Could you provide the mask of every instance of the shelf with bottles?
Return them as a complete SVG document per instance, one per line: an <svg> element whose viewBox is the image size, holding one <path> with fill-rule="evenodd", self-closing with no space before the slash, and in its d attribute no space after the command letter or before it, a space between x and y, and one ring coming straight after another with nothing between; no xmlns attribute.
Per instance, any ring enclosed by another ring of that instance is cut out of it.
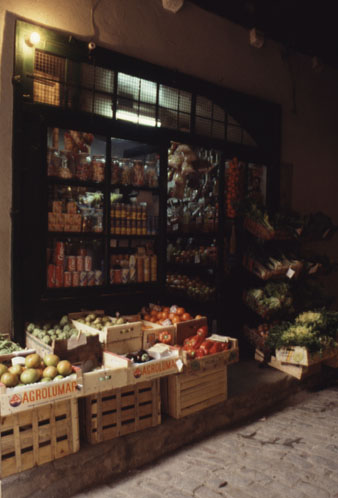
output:
<svg viewBox="0 0 338 498"><path fill-rule="evenodd" d="M147 191L139 191L135 193L126 194L117 187L110 195L111 206L110 207L110 234L113 236L155 236L158 234L159 222L159 196L153 196L151 192Z"/></svg>
<svg viewBox="0 0 338 498"><path fill-rule="evenodd" d="M47 269L47 289L56 288L95 287L104 285L104 247L102 238L101 239L86 240L77 238L69 238L65 240L60 240L56 237L50 235L48 238L46 259Z"/></svg>
<svg viewBox="0 0 338 498"><path fill-rule="evenodd" d="M159 176L159 155L156 147L129 140L115 138L111 138L111 185L117 187L125 187L144 190L157 191L159 186L158 180Z"/></svg>
<svg viewBox="0 0 338 498"><path fill-rule="evenodd" d="M48 232L93 233L103 233L103 192L85 187L78 187L58 185L48 185Z"/></svg>
<svg viewBox="0 0 338 498"><path fill-rule="evenodd" d="M47 135L47 175L53 181L58 179L64 181L69 181L82 183L84 182L103 183L105 179L106 153L106 139L103 137L95 136L91 133L65 129L57 128L48 128Z"/></svg>

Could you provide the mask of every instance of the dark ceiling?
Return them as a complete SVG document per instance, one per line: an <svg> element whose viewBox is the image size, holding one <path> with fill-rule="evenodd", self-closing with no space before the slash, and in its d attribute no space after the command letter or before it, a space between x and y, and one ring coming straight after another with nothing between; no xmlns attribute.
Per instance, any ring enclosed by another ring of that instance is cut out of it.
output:
<svg viewBox="0 0 338 498"><path fill-rule="evenodd" d="M249 29L255 27L263 32L266 38L272 39L283 44L286 49L299 52L311 56L316 56L324 63L338 67L338 34L336 10L337 6L335 1L321 0L310 0L306 1L300 0L189 0L193 3L204 9L226 18Z"/></svg>

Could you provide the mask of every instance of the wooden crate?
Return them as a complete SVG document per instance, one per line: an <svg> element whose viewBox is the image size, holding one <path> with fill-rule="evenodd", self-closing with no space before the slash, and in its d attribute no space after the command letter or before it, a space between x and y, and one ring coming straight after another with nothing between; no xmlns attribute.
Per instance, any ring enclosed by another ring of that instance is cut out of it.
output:
<svg viewBox="0 0 338 498"><path fill-rule="evenodd" d="M279 361L272 355L268 365L281 371L300 380L311 375L319 373L321 369L321 363L317 363L310 366L294 365L290 364L286 364Z"/></svg>
<svg viewBox="0 0 338 498"><path fill-rule="evenodd" d="M174 375L168 377L167 392L167 404L168 414L174 418L178 419L183 417L200 411L204 409L222 402L226 401L227 397L227 366L222 366L217 368Z"/></svg>
<svg viewBox="0 0 338 498"><path fill-rule="evenodd" d="M192 319L184 322L180 322L175 325L177 330L176 335L177 345L183 345L184 340L189 337L195 335L197 331L200 327L208 325L206 316L198 319Z"/></svg>
<svg viewBox="0 0 338 498"><path fill-rule="evenodd" d="M1 431L0 438L0 479L5 477L54 460L79 451L79 432L77 399L72 399L51 403L11 415L0 417L0 427Z"/></svg>
<svg viewBox="0 0 338 498"><path fill-rule="evenodd" d="M59 356L61 359L70 361L72 364L77 363L81 363L90 361L94 367L101 364L102 356L102 347L98 336L87 336L82 333L69 339L57 340L53 340L52 344L48 345L36 337L31 334L26 332L26 347L34 349L39 355L43 357L47 354L53 353Z"/></svg>
<svg viewBox="0 0 338 498"><path fill-rule="evenodd" d="M154 345L159 340L159 336L162 331L166 331L172 335L172 341L169 343L173 345L177 343L177 331L175 325L163 326L147 321L143 320L142 322L143 342L143 349L147 349Z"/></svg>
<svg viewBox="0 0 338 498"><path fill-rule="evenodd" d="M89 443L94 444L148 428L159 425L161 421L160 392L160 387L159 380L157 379L149 382L145 382L88 396L80 400L80 424L82 437Z"/></svg>
<svg viewBox="0 0 338 498"><path fill-rule="evenodd" d="M142 321L128 322L124 324L116 325L110 325L103 328L103 330L98 330L87 324L78 321L78 320L73 317L80 314L69 314L72 318L74 327L78 330L87 334L91 334L95 337L98 337L100 342L104 345L105 350L120 354L124 354L129 352L136 351L142 348Z"/></svg>

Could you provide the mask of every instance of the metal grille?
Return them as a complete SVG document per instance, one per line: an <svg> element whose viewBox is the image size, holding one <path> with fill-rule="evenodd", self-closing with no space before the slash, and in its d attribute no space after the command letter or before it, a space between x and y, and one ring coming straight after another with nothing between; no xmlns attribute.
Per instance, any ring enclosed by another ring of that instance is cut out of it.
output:
<svg viewBox="0 0 338 498"><path fill-rule="evenodd" d="M36 50L35 54L34 67L33 98L34 101L57 106L61 105L64 101L64 88L66 59Z"/></svg>
<svg viewBox="0 0 338 498"><path fill-rule="evenodd" d="M223 108L213 103L211 100L201 96L197 96L196 101L196 113L195 124L196 132L200 135L210 136L216 138L221 139L225 139L225 112Z"/></svg>
<svg viewBox="0 0 338 498"><path fill-rule="evenodd" d="M181 90L163 85L159 85L159 125L163 127L177 129L188 132L190 131L191 113L192 94Z"/></svg>
<svg viewBox="0 0 338 498"><path fill-rule="evenodd" d="M116 118L147 126L156 126L156 111L157 89L157 84L153 82L122 73L118 73L117 103Z"/></svg>
<svg viewBox="0 0 338 498"><path fill-rule="evenodd" d="M250 134L230 115L220 106L214 103L211 99L201 96L196 96L196 107L192 111L192 93L123 73L117 73L117 89L114 84L116 72L106 68L87 63L80 63L39 50L35 50L34 68L33 97L34 101L56 106L65 106L106 117L113 118L113 103L116 96L116 118L137 124L178 130L189 133L191 129L191 115L195 111L195 132L199 135L252 146L258 146Z"/></svg>

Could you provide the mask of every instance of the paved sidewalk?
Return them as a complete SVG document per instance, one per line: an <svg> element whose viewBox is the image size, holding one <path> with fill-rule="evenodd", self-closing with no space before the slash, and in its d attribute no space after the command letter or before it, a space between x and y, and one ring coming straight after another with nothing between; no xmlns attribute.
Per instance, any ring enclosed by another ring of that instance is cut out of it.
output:
<svg viewBox="0 0 338 498"><path fill-rule="evenodd" d="M259 420L235 429L220 431L198 443L192 444L137 471L130 472L122 478L75 495L74 498L190 498L218 498L222 497L243 498L338 498L338 387L333 386L313 393L302 392L291 398L286 408Z"/></svg>

